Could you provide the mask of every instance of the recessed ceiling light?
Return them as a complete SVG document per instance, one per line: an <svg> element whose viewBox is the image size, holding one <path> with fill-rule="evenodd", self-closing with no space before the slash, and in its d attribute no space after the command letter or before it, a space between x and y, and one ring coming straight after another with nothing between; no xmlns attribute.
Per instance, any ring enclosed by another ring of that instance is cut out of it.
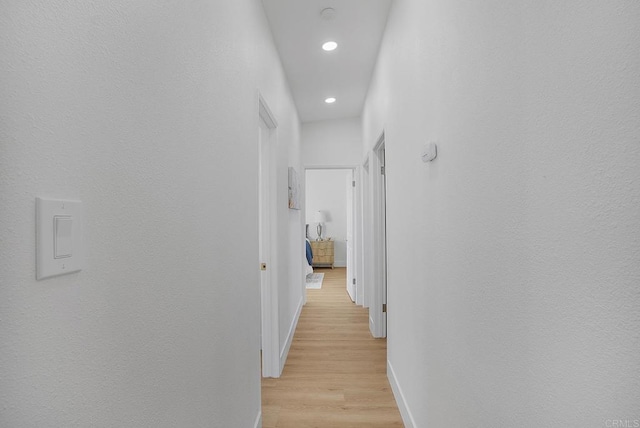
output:
<svg viewBox="0 0 640 428"><path fill-rule="evenodd" d="M336 98L334 97L330 97L325 99L325 103L330 104L331 104L336 102Z"/></svg>
<svg viewBox="0 0 640 428"><path fill-rule="evenodd" d="M328 41L322 45L322 49L326 51L332 51L336 49L338 45L335 41Z"/></svg>

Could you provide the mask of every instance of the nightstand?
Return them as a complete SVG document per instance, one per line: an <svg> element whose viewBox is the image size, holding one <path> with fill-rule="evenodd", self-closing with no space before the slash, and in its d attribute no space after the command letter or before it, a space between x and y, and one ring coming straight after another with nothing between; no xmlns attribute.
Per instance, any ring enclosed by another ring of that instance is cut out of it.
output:
<svg viewBox="0 0 640 428"><path fill-rule="evenodd" d="M310 241L311 246L313 254L313 267L329 267L333 268L334 262L334 241L332 240L330 241L327 240L323 241Z"/></svg>

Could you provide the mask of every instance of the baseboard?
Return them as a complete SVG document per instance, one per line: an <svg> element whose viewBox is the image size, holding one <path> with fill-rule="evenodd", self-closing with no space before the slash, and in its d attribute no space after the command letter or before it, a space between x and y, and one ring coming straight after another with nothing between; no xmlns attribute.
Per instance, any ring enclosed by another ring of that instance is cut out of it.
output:
<svg viewBox="0 0 640 428"><path fill-rule="evenodd" d="M262 428L262 414L261 410L259 410L253 427L256 428Z"/></svg>
<svg viewBox="0 0 640 428"><path fill-rule="evenodd" d="M416 428L417 426L414 420L396 376L390 361L388 359L387 364L387 376L391 386L397 405L402 417L405 428Z"/></svg>
<svg viewBox="0 0 640 428"><path fill-rule="evenodd" d="M369 323L370 335L371 333L372 337L375 337L376 328L375 327L375 323L372 317L370 315L369 318ZM370 311L369 311L370 313L372 312Z"/></svg>
<svg viewBox="0 0 640 428"><path fill-rule="evenodd" d="M285 342L283 348L280 353L280 374L283 371L286 361L292 342L298 322L303 306L304 302L304 298L302 296L297 307L295 315L291 325Z"/></svg>

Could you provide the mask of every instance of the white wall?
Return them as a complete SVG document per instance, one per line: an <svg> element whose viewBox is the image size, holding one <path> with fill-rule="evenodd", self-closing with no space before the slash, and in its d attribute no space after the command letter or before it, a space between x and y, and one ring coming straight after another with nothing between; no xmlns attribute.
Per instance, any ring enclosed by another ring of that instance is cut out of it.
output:
<svg viewBox="0 0 640 428"><path fill-rule="evenodd" d="M360 118L346 118L348 119L310 122L303 123L301 129L302 148L301 149L302 163L306 166L353 166L362 164L362 130Z"/></svg>
<svg viewBox="0 0 640 428"><path fill-rule="evenodd" d="M323 235L325 239L331 237L334 241L334 255L335 267L346 267L347 207L347 200L346 183L347 177L352 177L352 170L338 169L306 170L306 222L309 226L309 239L317 239L317 223L314 216L317 211L323 211L330 216L329 221L323 225Z"/></svg>
<svg viewBox="0 0 640 428"><path fill-rule="evenodd" d="M5 0L0 15L0 196L0 379L0 425L4 427L66 426L71 427L254 426L260 411L260 321L257 239L257 161L258 89L279 120L278 177L281 185L278 240L283 254L299 251L288 246L296 232L302 241L302 221L286 209L287 165L300 167L299 127L295 111L260 3L252 0L224 1L84 1L81 5L58 0L29 2ZM81 199L85 209L86 268L80 273L39 281L35 281L35 196ZM288 302L300 301L301 284L286 284L297 268L281 256L278 275ZM296 308L281 305L281 315L290 315Z"/></svg>
<svg viewBox="0 0 640 428"><path fill-rule="evenodd" d="M640 3L627 1L529 2L425 0L395 1L363 115L364 141L370 150L384 128L386 133L388 202L388 350L392 381L404 393L400 400L408 426L425 427L460 426L611 426L611 419L639 420L640 353L640 221L640 120ZM420 162L420 146L431 140L438 142L439 156L431 165Z"/></svg>

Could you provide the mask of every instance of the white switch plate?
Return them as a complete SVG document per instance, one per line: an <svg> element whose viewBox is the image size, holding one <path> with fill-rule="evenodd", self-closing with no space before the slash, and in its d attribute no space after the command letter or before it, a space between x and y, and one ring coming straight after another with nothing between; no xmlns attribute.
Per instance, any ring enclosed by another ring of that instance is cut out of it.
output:
<svg viewBox="0 0 640 428"><path fill-rule="evenodd" d="M82 203L79 201L36 198L36 238L37 242L36 255L36 276L38 280L54 276L80 271L84 265L82 228L83 214Z"/></svg>

